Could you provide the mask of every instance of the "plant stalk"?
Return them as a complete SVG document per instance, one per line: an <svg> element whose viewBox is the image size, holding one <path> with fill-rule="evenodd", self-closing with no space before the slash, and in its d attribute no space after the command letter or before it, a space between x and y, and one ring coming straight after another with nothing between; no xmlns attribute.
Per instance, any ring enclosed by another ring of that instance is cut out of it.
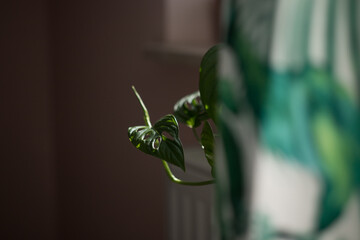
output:
<svg viewBox="0 0 360 240"><path fill-rule="evenodd" d="M148 127L152 127L151 120L150 122L150 117L147 109L140 96L136 90L134 86L132 86L132 88L135 94L139 101L144 112L144 119L145 123Z"/></svg>
<svg viewBox="0 0 360 240"><path fill-rule="evenodd" d="M192 131L196 139L199 143L201 146L201 140L198 134L199 133L197 133L195 128L192 128Z"/></svg>
<svg viewBox="0 0 360 240"><path fill-rule="evenodd" d="M173 181L173 182L181 185L198 186L202 186L211 184L215 183L215 180L211 180L198 182L187 182L177 178L178 177L175 177L171 171L171 170L167 162L163 160L162 160L164 168L165 168L167 174L171 181Z"/></svg>

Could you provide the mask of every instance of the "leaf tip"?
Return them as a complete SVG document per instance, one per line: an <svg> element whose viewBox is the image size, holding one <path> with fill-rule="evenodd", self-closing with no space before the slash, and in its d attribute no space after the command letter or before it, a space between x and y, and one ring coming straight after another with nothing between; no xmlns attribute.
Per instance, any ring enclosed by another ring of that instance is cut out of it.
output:
<svg viewBox="0 0 360 240"><path fill-rule="evenodd" d="M185 173L186 171L185 165L181 165L180 167Z"/></svg>

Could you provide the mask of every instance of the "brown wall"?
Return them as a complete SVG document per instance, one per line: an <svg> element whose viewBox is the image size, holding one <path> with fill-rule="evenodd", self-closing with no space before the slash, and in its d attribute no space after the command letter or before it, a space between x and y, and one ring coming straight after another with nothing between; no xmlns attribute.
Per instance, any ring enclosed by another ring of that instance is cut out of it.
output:
<svg viewBox="0 0 360 240"><path fill-rule="evenodd" d="M55 206L56 202L53 133L51 95L49 91L52 83L50 62L49 55L47 8L45 1L25 1L21 2L9 1L0 8L0 101L0 126L1 131L0 178L1 193L0 202L0 239L54 239L56 226L56 215Z"/></svg>
<svg viewBox="0 0 360 240"><path fill-rule="evenodd" d="M155 61L144 57L143 48L147 42L162 39L162 1L156 0L120 1L116 0L94 1L67 0L39 1L11 1L0 8L1 28L0 59L1 135L0 176L1 182L0 219L5 223L0 225L0 239L164 239L165 232L164 191L164 175L160 162L137 152L127 139L127 126L142 124L141 109L129 86L135 84L142 95L154 120L171 111L173 104L179 97L197 89L197 68Z"/></svg>

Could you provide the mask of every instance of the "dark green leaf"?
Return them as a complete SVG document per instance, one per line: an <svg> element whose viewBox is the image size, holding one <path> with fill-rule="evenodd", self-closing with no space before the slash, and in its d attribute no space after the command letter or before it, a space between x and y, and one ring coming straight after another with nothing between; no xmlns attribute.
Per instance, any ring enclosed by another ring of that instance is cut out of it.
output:
<svg viewBox="0 0 360 240"><path fill-rule="evenodd" d="M202 103L204 104L205 109L211 118L216 122L217 102L218 95L217 92L218 78L217 73L218 57L218 53L222 45L215 45L207 51L202 60L200 66L200 71L199 69L200 74L199 87Z"/></svg>
<svg viewBox="0 0 360 240"><path fill-rule="evenodd" d="M213 132L210 125L206 120L204 123L204 125L201 134L201 144L204 150L205 156L208 162L211 167L211 173L214 178L215 176L215 171L214 164L215 160L214 151L214 137Z"/></svg>
<svg viewBox="0 0 360 240"><path fill-rule="evenodd" d="M128 135L130 140L134 146L143 152L151 155L166 161L179 167L185 171L184 155L183 150L182 144L178 136L179 129L177 119L172 115L167 115L158 121L157 121L153 127L141 126L130 127L128 130Z"/></svg>
<svg viewBox="0 0 360 240"><path fill-rule="evenodd" d="M174 107L174 114L178 121L179 121L185 124L191 128L195 128L199 126L203 120L204 120L208 119L208 115L206 112L201 100L199 91L196 92L191 94L184 97L177 102Z"/></svg>

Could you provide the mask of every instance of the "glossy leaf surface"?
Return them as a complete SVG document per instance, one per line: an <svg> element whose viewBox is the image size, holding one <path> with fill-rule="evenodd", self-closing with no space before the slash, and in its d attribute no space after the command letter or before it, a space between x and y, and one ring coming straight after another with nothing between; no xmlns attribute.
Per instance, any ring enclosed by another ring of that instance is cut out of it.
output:
<svg viewBox="0 0 360 240"><path fill-rule="evenodd" d="M129 127L128 132L129 139L134 146L143 152L166 161L181 168L184 172L185 170L184 156L182 144L178 136L179 130L178 123L176 119L173 115L167 115L155 123L153 127L141 126Z"/></svg>
<svg viewBox="0 0 360 240"><path fill-rule="evenodd" d="M206 158L208 162L211 167L211 173L214 178L215 176L215 171L214 164L215 160L214 151L215 146L213 145L215 144L214 137L212 129L210 125L206 120L204 123L204 125L201 134L201 144L203 148L205 155Z"/></svg>
<svg viewBox="0 0 360 240"><path fill-rule="evenodd" d="M218 95L217 92L218 79L217 75L218 61L218 55L221 45L215 45L207 51L202 60L200 66L199 73L200 71L199 88L202 102L204 105L205 109L211 118L216 122L217 102Z"/></svg>
<svg viewBox="0 0 360 240"><path fill-rule="evenodd" d="M178 121L179 121L185 124L191 128L195 128L199 126L203 120L205 120L209 118L202 103L200 96L200 92L198 91L196 92L191 94L184 97L177 102L174 106L174 114Z"/></svg>

